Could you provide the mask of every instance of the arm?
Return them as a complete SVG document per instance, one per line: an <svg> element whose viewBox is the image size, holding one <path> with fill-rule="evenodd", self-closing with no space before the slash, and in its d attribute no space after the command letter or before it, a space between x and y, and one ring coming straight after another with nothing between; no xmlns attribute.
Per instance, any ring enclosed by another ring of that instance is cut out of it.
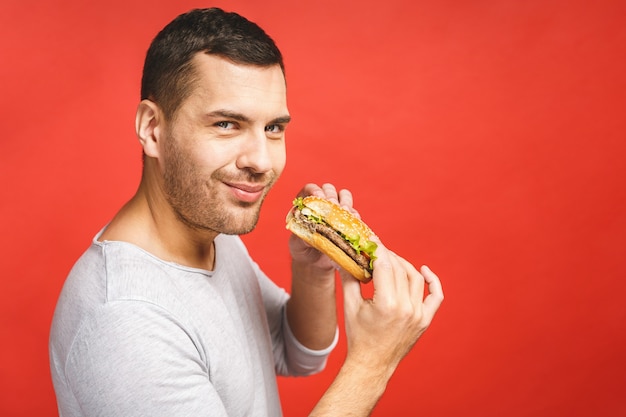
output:
<svg viewBox="0 0 626 417"><path fill-rule="evenodd" d="M405 260L388 250L380 242L373 276L374 294L372 299L364 299L361 294L359 282L342 272L342 277L344 296L344 310L348 350L346 359L334 381L312 412L311 416L368 416L384 392L388 382L400 362L427 328L443 300L443 291L438 277L426 267L421 267L421 273ZM428 295L424 298L424 283L428 284Z"/></svg>
<svg viewBox="0 0 626 417"><path fill-rule="evenodd" d="M337 324L335 301L335 271L333 267L329 269L323 269L313 265L308 265L304 263L293 261L292 266L292 281L291 296L287 305L287 315L290 328L297 340L303 345L312 350L321 350L330 346L335 336Z"/></svg>
<svg viewBox="0 0 626 417"><path fill-rule="evenodd" d="M326 348L331 344L335 336L337 326L335 288L335 267L327 257L306 244L298 238L292 235L289 242L290 251L292 256L292 281L291 296L287 306L287 313L289 325L294 335L300 343L311 349L318 350ZM299 196L314 195L332 200L351 210L352 204L352 194L346 190L337 191L334 186L325 183L322 187L312 184L307 184L301 192Z"/></svg>
<svg viewBox="0 0 626 417"><path fill-rule="evenodd" d="M341 270L344 301L344 316L348 347L347 356L336 378L311 413L311 417L354 416L368 416L384 392L389 381L399 364L429 325L444 298L442 288L436 275L425 266L418 272L411 264L388 249L379 240L372 282L375 291L372 299L364 299L361 293L360 282ZM290 248L293 260L292 295L287 307L288 320L293 333L302 344L313 349L326 347L332 339L336 325L334 281L334 266L328 258L291 235ZM347 190L341 190L338 194L332 185L325 184L322 188L308 184L299 195L315 195L331 199L354 212L352 196ZM428 295L424 298L425 282L428 286Z"/></svg>

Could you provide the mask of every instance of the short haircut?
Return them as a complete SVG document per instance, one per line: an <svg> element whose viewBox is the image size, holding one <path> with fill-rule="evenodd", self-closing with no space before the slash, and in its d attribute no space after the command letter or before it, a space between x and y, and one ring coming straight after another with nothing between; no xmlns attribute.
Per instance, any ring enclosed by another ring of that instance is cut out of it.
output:
<svg viewBox="0 0 626 417"><path fill-rule="evenodd" d="M180 105L190 94L196 76L192 59L198 53L205 53L222 57L235 63L267 67L278 64L284 73L283 57L275 43L259 26L236 13L224 11L218 8L193 9L177 17L159 32L148 49L144 65L141 86L141 99L148 99L157 103L161 108L168 119L173 118Z"/></svg>

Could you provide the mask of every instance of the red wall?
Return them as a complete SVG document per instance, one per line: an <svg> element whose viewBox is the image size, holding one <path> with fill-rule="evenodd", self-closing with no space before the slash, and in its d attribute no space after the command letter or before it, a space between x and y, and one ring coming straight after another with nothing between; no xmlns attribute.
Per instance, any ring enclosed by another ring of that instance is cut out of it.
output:
<svg viewBox="0 0 626 417"><path fill-rule="evenodd" d="M447 298L433 325L397 372L375 415L500 416L626 416L626 311L623 294L626 289L626 7L624 1L412 1L296 2L282 0L214 2L174 1L112 1L106 2L4 0L0 6L0 175L3 191L0 201L0 321L0 416L44 416L57 414L46 358L48 330L55 302L67 272L93 236L134 191L140 174L140 150L132 130L143 56L151 38L170 19L189 8L211 4L238 11L265 27L286 54L290 109L295 119L288 131L288 167L268 200L257 230L244 238L261 264L280 284L288 286L285 214L293 196L303 183L329 181L354 190L361 214L390 247L417 264L428 263L442 278ZM286 416L304 416L331 381L346 347L343 338L325 373L308 379L280 379Z"/></svg>

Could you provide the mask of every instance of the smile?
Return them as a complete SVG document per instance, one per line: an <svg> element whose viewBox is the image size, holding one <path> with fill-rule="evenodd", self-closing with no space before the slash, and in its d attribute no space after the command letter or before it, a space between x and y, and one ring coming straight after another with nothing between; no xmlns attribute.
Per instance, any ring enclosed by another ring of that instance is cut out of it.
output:
<svg viewBox="0 0 626 417"><path fill-rule="evenodd" d="M263 195L266 187L265 184L232 183L225 183L229 188L232 194L240 201L249 203L253 203L258 201Z"/></svg>

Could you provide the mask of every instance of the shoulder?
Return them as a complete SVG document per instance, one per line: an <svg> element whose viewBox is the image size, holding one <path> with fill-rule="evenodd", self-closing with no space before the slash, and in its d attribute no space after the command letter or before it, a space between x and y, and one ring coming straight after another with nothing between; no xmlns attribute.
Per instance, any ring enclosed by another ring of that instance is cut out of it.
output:
<svg viewBox="0 0 626 417"><path fill-rule="evenodd" d="M178 277L191 273L186 269L173 263L164 261L132 244L121 242L105 242L100 244L102 249L103 265L106 276L107 298L109 302L119 300L164 300L174 295L179 287L176 281Z"/></svg>
<svg viewBox="0 0 626 417"><path fill-rule="evenodd" d="M195 281L201 281L204 277L196 271L192 272L163 261L131 244L120 242L98 242L95 238L93 243L75 264L66 280L57 304L55 315L55 320L62 320L66 323L73 322L76 328L77 321L93 313L107 304L123 301L134 301L157 305L166 310L170 310L177 314L181 314L180 307L185 305L183 298L189 292L186 288L193 285Z"/></svg>

